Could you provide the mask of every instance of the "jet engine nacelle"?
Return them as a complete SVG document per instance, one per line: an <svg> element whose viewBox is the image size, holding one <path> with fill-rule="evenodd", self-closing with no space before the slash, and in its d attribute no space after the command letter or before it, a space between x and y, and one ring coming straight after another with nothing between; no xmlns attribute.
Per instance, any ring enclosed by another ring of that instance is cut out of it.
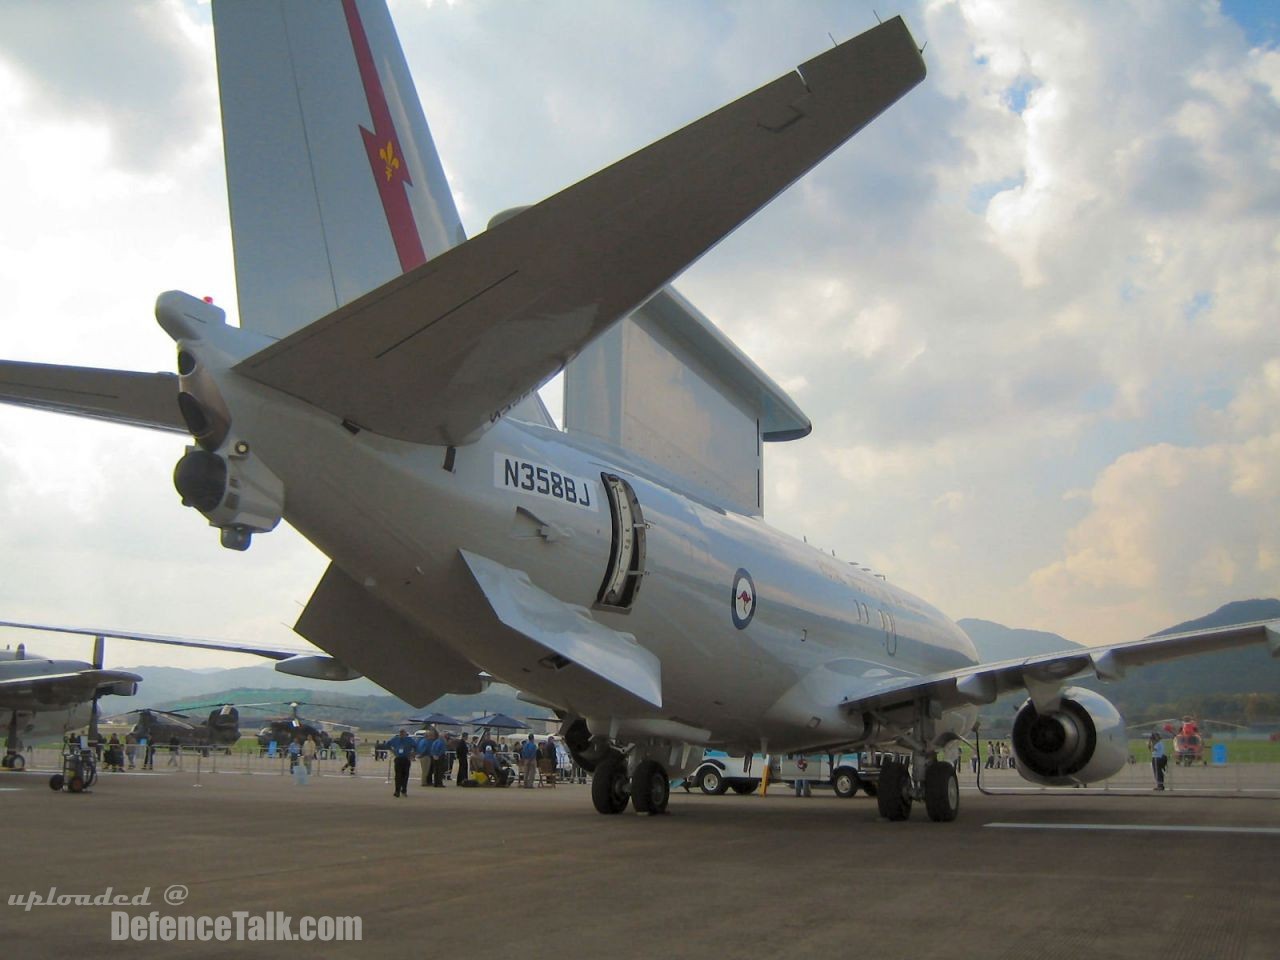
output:
<svg viewBox="0 0 1280 960"><path fill-rule="evenodd" d="M1019 774L1031 782L1052 786L1067 786L1104 780L1118 773L1128 762L1128 743L1123 717L1112 703L1097 693L1083 688L1071 687L1062 691L1060 703L1055 711L1040 713L1030 699L1019 709L1013 725L1012 746Z"/></svg>
<svg viewBox="0 0 1280 960"><path fill-rule="evenodd" d="M346 681L360 678L362 675L335 658L321 655L298 655L275 663L275 670L285 674L313 679L333 681Z"/></svg>
<svg viewBox="0 0 1280 960"><path fill-rule="evenodd" d="M248 444L242 441L228 443L228 453L217 453L198 447L189 447L174 469L174 483L184 505L194 507L207 517L211 525L220 528L222 546L243 551L248 548L253 533L270 531L280 522L284 507L284 485L258 458L251 456Z"/></svg>

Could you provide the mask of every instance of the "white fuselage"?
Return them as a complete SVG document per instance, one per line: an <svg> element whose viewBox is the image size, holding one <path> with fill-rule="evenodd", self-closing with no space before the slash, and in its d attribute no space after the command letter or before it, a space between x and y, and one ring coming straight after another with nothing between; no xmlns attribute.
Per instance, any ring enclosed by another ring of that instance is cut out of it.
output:
<svg viewBox="0 0 1280 960"><path fill-rule="evenodd" d="M455 448L448 470L446 448L393 442L364 431L353 433L306 405L232 375L222 379L239 436L252 439L254 452L285 483L287 519L342 569L404 617L496 677L541 700L589 717L617 718L622 706L607 699L585 700L559 672L531 668L527 656L505 644L459 553L462 549L526 573L536 586L569 605L587 608L601 624L634 637L662 663L662 707L645 714L711 733L707 743L754 749L763 742L776 751L847 742L861 734L861 718L846 718L838 704L878 678L938 672L978 662L970 639L936 609L902 590L769 527L761 519L726 511L682 492L655 468L587 438L508 419L500 419L472 443ZM612 522L601 473L617 474L631 483L648 528L640 592L626 614L593 607L610 559ZM560 474L560 497L541 476L530 491L511 484L502 467L510 458ZM735 574L748 571L756 592L751 620L741 629L733 617ZM942 722L957 732L973 719L967 710ZM565 496L565 478L574 478L572 498Z"/></svg>

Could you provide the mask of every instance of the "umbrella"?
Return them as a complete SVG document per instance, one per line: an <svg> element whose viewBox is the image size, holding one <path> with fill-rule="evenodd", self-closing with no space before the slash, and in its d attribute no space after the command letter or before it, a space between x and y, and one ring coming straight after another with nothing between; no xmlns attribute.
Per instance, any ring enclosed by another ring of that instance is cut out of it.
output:
<svg viewBox="0 0 1280 960"><path fill-rule="evenodd" d="M501 713L496 713L469 721L473 725L479 727L488 727L498 729L530 729L529 725L517 719Z"/></svg>
<svg viewBox="0 0 1280 960"><path fill-rule="evenodd" d="M406 722L412 724L418 724L430 726L461 726L463 722L443 713L435 712L422 717L415 718L411 717Z"/></svg>

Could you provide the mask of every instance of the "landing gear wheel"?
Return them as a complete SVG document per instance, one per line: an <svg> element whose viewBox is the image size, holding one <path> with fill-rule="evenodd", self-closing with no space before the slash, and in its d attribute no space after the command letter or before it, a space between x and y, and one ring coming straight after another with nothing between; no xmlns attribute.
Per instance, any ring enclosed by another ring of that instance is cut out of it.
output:
<svg viewBox="0 0 1280 960"><path fill-rule="evenodd" d="M666 813L669 799L669 780L663 767L655 761L649 760L639 763L631 783L631 799L637 813L647 813L655 815Z"/></svg>
<svg viewBox="0 0 1280 960"><path fill-rule="evenodd" d="M760 780L750 780L746 781L736 782L731 785L735 793L739 795L749 795L755 792L759 788L760 784Z"/></svg>
<svg viewBox="0 0 1280 960"><path fill-rule="evenodd" d="M699 789L705 794L718 796L724 794L727 788L727 783L719 771L713 768L708 768L702 772L699 778Z"/></svg>
<svg viewBox="0 0 1280 960"><path fill-rule="evenodd" d="M911 781L908 769L905 765L894 762L881 766L877 797L879 816L891 821L904 821L909 818L912 804Z"/></svg>
<svg viewBox="0 0 1280 960"><path fill-rule="evenodd" d="M593 805L600 814L617 814L624 811L630 799L630 781L627 776L623 756L613 755L598 763L592 775L591 790Z"/></svg>
<svg viewBox="0 0 1280 960"><path fill-rule="evenodd" d="M25 758L20 754L13 754L9 767L15 771L21 771L25 769Z"/></svg>
<svg viewBox="0 0 1280 960"><path fill-rule="evenodd" d="M60 791L63 787L65 781L62 774L55 774L50 777L49 784L50 788L55 791Z"/></svg>
<svg viewBox="0 0 1280 960"><path fill-rule="evenodd" d="M860 785L860 778L852 769L845 767L836 770L832 778L832 785L835 795L842 799L852 798L857 792Z"/></svg>
<svg viewBox="0 0 1280 960"><path fill-rule="evenodd" d="M926 807L930 819L936 822L950 822L955 820L958 814L959 802L959 792L958 781L954 765L948 762L939 761L929 764L926 768L924 788Z"/></svg>

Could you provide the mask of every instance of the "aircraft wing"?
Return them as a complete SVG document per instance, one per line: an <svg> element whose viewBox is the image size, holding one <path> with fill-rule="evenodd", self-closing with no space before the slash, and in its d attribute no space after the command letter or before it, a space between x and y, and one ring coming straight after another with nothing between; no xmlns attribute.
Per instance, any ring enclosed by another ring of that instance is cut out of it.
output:
<svg viewBox="0 0 1280 960"><path fill-rule="evenodd" d="M0 621L0 627L126 640L248 654L279 661L287 660L294 657L312 655L314 650L268 646L231 641L161 635L100 628L4 621Z"/></svg>
<svg viewBox="0 0 1280 960"><path fill-rule="evenodd" d="M1055 709L1062 683L1090 673L1103 680L1120 679L1128 668L1257 643L1268 643L1272 656L1280 656L1280 621L1274 620L1150 637L1136 641L1008 660L919 677L901 676L867 683L840 704L849 713L885 711L925 697L945 709L971 704L990 704L1002 693L1025 688L1040 711Z"/></svg>
<svg viewBox="0 0 1280 960"><path fill-rule="evenodd" d="M292 676L335 681L358 679L362 675L337 659L311 650L208 639L171 636L99 628L0 621L2 627L135 641L253 655L276 661L275 669L279 672Z"/></svg>
<svg viewBox="0 0 1280 960"><path fill-rule="evenodd" d="M143 679L137 674L121 670L87 669L78 671L70 671L22 676L0 679L0 694L38 694L37 699L51 703L64 702L81 702L92 697L99 689L123 682L137 683Z"/></svg>
<svg viewBox="0 0 1280 960"><path fill-rule="evenodd" d="M188 431L180 415L177 403L177 376L169 373L146 373L12 361L0 361L0 402L184 434Z"/></svg>
<svg viewBox="0 0 1280 960"><path fill-rule="evenodd" d="M895 18L818 56L772 82L438 256L242 361L236 370L358 426L392 438L431 444L461 443L561 369L582 347L638 306L923 79L925 64L902 18Z"/></svg>

